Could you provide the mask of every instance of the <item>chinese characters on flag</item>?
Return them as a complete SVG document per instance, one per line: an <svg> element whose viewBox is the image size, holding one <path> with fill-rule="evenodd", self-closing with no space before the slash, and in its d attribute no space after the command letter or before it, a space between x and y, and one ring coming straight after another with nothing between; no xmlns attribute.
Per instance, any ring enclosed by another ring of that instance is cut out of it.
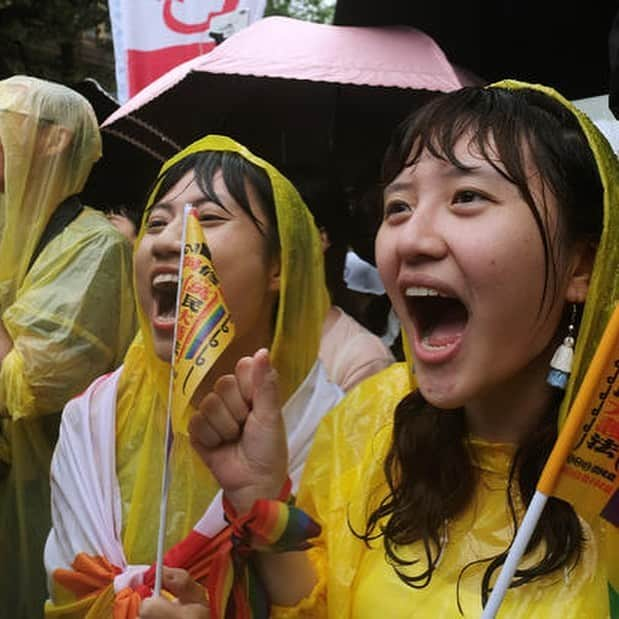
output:
<svg viewBox="0 0 619 619"><path fill-rule="evenodd" d="M571 503L581 515L592 516L600 514L619 528L619 302L615 308L559 437L538 484L538 490L547 495L552 494Z"/></svg>
<svg viewBox="0 0 619 619"><path fill-rule="evenodd" d="M174 408L180 411L184 410L198 385L234 336L234 327L222 295L218 279L214 271L209 251L195 209L188 209L183 261L181 286L177 316L176 336L174 360L174 385L173 396Z"/></svg>

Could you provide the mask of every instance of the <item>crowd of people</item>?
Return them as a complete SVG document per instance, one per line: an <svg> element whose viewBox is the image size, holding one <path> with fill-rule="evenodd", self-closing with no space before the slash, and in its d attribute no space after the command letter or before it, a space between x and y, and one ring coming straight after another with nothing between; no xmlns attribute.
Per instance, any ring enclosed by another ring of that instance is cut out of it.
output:
<svg viewBox="0 0 619 619"><path fill-rule="evenodd" d="M79 196L102 146L91 104L65 86L18 75L0 82L0 553L0 601L16 618L139 617L479 617L505 560L542 471L618 298L619 280L619 160L602 134L584 114L551 88L511 80L436 94L397 126L384 156L378 192L375 256L380 280L371 287L385 296L401 331L402 355L366 324L345 282L345 264L350 245L347 198L325 169L279 170L227 136L204 136L164 163L146 198L141 220L122 208L106 214L82 204ZM550 498L499 612L504 617L612 617L619 609L619 530L601 517L586 518L565 501ZM236 332L213 365L184 409L172 410L172 442L166 442L169 377L174 352L175 312L185 204L194 206ZM162 596L154 596L163 467L168 458L170 472ZM574 343L574 362L557 375L552 356L568 335Z"/></svg>

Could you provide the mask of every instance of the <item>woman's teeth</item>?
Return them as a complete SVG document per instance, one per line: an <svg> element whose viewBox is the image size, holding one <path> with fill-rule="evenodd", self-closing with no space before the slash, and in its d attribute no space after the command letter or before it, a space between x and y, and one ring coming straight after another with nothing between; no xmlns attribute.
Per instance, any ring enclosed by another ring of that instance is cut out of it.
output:
<svg viewBox="0 0 619 619"><path fill-rule="evenodd" d="M163 284L172 284L176 285L178 282L178 274L174 273L162 273L155 275L152 281L153 288Z"/></svg>
<svg viewBox="0 0 619 619"><path fill-rule="evenodd" d="M448 296L433 288L426 287L420 286L411 286L405 290L405 295L408 297L425 297L429 296L442 297L446 297Z"/></svg>

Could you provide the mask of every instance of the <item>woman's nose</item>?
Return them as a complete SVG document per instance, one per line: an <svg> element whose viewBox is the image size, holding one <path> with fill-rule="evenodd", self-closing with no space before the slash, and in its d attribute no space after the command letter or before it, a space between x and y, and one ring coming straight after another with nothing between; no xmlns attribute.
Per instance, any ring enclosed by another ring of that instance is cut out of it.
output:
<svg viewBox="0 0 619 619"><path fill-rule="evenodd" d="M176 217L166 225L155 237L152 244L152 252L157 257L166 257L172 255L180 255L181 250L182 228L182 217Z"/></svg>
<svg viewBox="0 0 619 619"><path fill-rule="evenodd" d="M440 216L435 210L418 207L408 220L398 231L397 247L399 252L404 260L413 262L426 259L433 260L439 260L447 254L448 248Z"/></svg>

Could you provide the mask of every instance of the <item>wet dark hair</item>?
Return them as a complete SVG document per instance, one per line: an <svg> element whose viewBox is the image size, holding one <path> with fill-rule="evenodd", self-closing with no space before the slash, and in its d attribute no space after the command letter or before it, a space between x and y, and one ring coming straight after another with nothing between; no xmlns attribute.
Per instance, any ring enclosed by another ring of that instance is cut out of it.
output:
<svg viewBox="0 0 619 619"><path fill-rule="evenodd" d="M407 166L414 165L424 150L464 170L454 151L459 139L465 135L470 147L519 189L537 224L545 256L545 284L539 310L548 294L556 294L557 277L562 265L562 250L579 240L595 243L600 237L603 218L603 188L595 158L574 114L552 98L531 89L513 90L471 87L439 96L404 121L395 132L383 163L382 184L386 187ZM383 466L389 492L369 514L364 533L354 533L368 544L382 537L387 559L401 580L409 586L419 588L427 586L437 566L449 520L458 517L473 499L478 479L467 443L468 430L463 410L441 410L429 404L418 390L403 398L395 409L392 443ZM542 558L527 569L519 569L510 586L517 587L559 569L573 567L579 560L584 543L583 530L572 507L564 501L550 497L526 552L542 547ZM557 436L557 417L563 394L558 392L540 423L519 443L510 469L507 500L513 522L517 529L516 496L527 506ZM551 239L544 205L539 210L528 187L526 164L528 156L544 181L544 204L552 192L559 204L559 223L557 237ZM492 576L505 560L508 551L481 561L488 563L481 585L482 604L487 602ZM410 562L399 555L398 548L421 540L426 558Z"/></svg>
<svg viewBox="0 0 619 619"><path fill-rule="evenodd" d="M201 151L189 155L164 172L155 182L160 184L152 202L154 205L173 188L188 171L195 171L195 179L202 193L225 210L226 208L213 188L213 179L218 171L222 171L224 183L233 198L248 215L262 235L266 238L269 257L279 256L280 246L273 190L268 174L261 168L250 162L237 153L229 151ZM245 182L249 182L256 192L269 225L267 230L252 212Z"/></svg>
<svg viewBox="0 0 619 619"><path fill-rule="evenodd" d="M136 209L128 205L115 204L105 209L104 213L107 215L119 215L125 217L130 221L134 228L136 237L140 227L141 214Z"/></svg>
<svg viewBox="0 0 619 619"><path fill-rule="evenodd" d="M327 167L294 167L286 170L286 175L295 186L312 215L318 228L324 230L328 236L329 246L324 253L325 276L332 303L341 307L348 313L355 314L348 299L348 292L343 277L350 232L350 212L346 193L333 170Z"/></svg>

